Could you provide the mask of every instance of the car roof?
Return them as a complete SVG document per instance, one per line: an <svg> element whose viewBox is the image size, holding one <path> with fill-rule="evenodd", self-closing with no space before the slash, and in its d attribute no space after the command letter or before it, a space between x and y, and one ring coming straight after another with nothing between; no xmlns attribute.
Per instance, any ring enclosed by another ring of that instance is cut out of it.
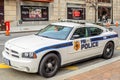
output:
<svg viewBox="0 0 120 80"><path fill-rule="evenodd" d="M71 22L58 22L54 23L50 23L53 25L57 25L70 27L76 28L74 27L97 27L103 29L105 29L103 27L92 23L86 23L84 24Z"/></svg>
<svg viewBox="0 0 120 80"><path fill-rule="evenodd" d="M57 22L55 23L50 23L53 25L58 25L62 26L73 27L84 26L84 25L72 22Z"/></svg>

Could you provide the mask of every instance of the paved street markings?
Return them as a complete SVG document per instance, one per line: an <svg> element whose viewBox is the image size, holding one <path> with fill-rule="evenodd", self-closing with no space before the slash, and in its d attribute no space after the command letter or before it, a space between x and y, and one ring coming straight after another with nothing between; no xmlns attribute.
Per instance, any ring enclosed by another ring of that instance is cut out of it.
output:
<svg viewBox="0 0 120 80"><path fill-rule="evenodd" d="M76 66L69 66L62 69L72 70L76 70L80 69Z"/></svg>
<svg viewBox="0 0 120 80"><path fill-rule="evenodd" d="M7 69L11 67L9 66L4 63L0 63L0 69Z"/></svg>

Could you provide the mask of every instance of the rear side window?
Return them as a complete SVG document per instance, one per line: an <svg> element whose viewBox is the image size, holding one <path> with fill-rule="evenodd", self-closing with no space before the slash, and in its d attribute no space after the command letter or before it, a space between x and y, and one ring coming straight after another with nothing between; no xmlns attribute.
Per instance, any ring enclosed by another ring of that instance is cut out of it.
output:
<svg viewBox="0 0 120 80"><path fill-rule="evenodd" d="M94 27L90 27L88 28L89 36L95 36L99 35L104 31L102 29Z"/></svg>

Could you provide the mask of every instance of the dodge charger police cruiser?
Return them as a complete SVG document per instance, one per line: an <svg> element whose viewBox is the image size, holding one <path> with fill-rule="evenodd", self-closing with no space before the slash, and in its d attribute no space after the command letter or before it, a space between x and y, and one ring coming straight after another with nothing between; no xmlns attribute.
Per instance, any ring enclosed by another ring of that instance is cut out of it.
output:
<svg viewBox="0 0 120 80"><path fill-rule="evenodd" d="M37 34L26 36L15 38L10 40L5 43L5 47L2 53L3 57L5 63L15 69L18 70L31 73L39 73L41 76L46 77L51 77L55 75L60 67L63 65L85 59L91 57L96 56L100 56L105 59L111 59L114 53L114 49L118 46L118 34L112 30L93 24L89 23L83 24L72 22L66 21L64 22L58 22L49 24L48 26L43 29L40 30Z"/></svg>

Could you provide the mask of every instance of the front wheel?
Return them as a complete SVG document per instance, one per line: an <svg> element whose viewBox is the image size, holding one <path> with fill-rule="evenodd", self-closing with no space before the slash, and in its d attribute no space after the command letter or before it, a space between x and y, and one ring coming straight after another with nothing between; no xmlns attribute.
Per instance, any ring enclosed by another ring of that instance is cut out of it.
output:
<svg viewBox="0 0 120 80"><path fill-rule="evenodd" d="M109 59L112 58L114 51L114 44L112 42L108 42L105 47L103 53L102 57L105 59Z"/></svg>
<svg viewBox="0 0 120 80"><path fill-rule="evenodd" d="M54 76L57 72L59 68L60 61L57 55L53 53L50 53L46 55L41 62L40 65L38 73L42 76L48 78Z"/></svg>

